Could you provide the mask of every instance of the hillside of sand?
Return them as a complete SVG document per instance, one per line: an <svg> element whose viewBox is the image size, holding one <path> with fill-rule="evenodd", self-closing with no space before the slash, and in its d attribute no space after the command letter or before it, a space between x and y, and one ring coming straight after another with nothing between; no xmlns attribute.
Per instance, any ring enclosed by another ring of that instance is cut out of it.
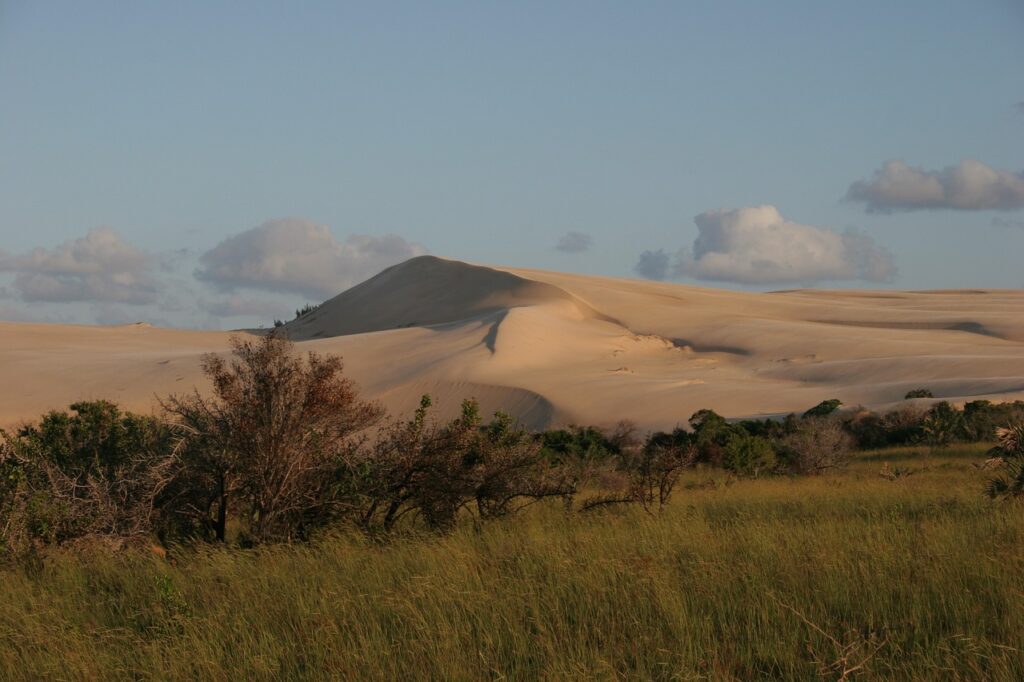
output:
<svg viewBox="0 0 1024 682"><path fill-rule="evenodd" d="M998 400L1024 399L1024 290L878 291L801 290L755 293L520 269L485 267L425 256L399 264L333 298L285 328L300 349L343 355L347 371L365 392L398 415L411 411L423 393L431 393L441 415L453 414L463 397L477 397L485 411L506 410L533 428L566 423L609 425L628 418L646 429L671 428L698 409L708 407L730 417L777 415L804 410L827 397L881 409L900 403L907 390L926 387L938 398L961 401L983 398ZM160 329L142 325L103 327L0 323L0 368L7 390L0 392L0 424L8 426L80 399L107 398L143 412L159 408L158 396L208 388L199 367L203 353L227 351L231 334Z"/></svg>

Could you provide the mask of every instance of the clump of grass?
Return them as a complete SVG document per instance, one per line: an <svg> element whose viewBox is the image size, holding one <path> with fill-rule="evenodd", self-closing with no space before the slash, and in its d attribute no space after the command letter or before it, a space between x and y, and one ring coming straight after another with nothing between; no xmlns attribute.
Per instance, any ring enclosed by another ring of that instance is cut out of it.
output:
<svg viewBox="0 0 1024 682"><path fill-rule="evenodd" d="M270 546L248 551L219 547L171 548L172 561L144 553L56 552L31 573L15 565L0 570L0 679L210 679L717 679L838 679L842 674L867 679L1024 679L1024 518L1015 506L993 504L978 493L987 474L973 467L983 447L909 455L922 470L896 485L878 476L878 459L856 460L842 473L810 478L741 479L728 486L705 486L706 470L684 472L677 494L659 516L631 507L570 517L557 502L538 505L525 515L476 528L467 523L445 536L412 534L381 545L357 533L325 534L310 544ZM879 453L899 462L903 452Z"/></svg>

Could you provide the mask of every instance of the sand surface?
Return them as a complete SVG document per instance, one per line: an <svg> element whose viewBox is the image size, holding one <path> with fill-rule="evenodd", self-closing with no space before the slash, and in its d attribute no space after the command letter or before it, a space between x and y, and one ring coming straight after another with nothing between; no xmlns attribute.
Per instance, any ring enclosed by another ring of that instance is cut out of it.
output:
<svg viewBox="0 0 1024 682"><path fill-rule="evenodd" d="M464 397L477 397L486 411L505 409L533 428L566 423L609 425L628 418L645 429L672 428L700 408L711 408L731 418L800 412L828 397L882 409L901 402L908 389L927 387L938 397L955 401L1024 399L1024 290L876 291L803 290L756 293L521 269L489 268L425 256L400 264L324 303L318 310L286 326L299 348L341 354L351 377L395 414L411 411L423 393L432 393L441 414L453 414ZM1 322L0 327L0 425L9 426L80 399L108 398L135 410L154 411L167 393L208 389L198 366L204 352L226 352L231 334L160 329L142 325L98 327Z"/></svg>

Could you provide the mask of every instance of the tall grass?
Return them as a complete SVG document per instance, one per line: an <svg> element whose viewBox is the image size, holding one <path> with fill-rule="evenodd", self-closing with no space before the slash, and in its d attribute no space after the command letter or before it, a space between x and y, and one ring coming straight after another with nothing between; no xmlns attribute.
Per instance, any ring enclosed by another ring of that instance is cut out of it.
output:
<svg viewBox="0 0 1024 682"><path fill-rule="evenodd" d="M906 450L872 453L837 475L812 479L729 480L709 470L692 472L661 516L630 510L566 515L556 504L477 529L468 525L445 537L412 535L378 546L354 534L337 533L312 544L245 551L228 549L172 549L171 560L95 549L48 556L41 565L0 570L0 678L5 679L569 679L836 679L851 667L868 679L1024 679L1024 513L1020 506L990 503L980 494L986 474L974 468L984 449L970 446L933 453ZM904 473L893 481L878 474L885 462Z"/></svg>

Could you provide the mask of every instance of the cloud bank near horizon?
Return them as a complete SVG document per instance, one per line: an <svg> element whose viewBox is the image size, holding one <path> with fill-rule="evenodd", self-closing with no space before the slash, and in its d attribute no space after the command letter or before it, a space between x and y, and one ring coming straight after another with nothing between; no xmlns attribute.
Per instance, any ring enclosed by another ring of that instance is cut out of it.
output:
<svg viewBox="0 0 1024 682"><path fill-rule="evenodd" d="M58 303L87 302L141 305L156 303L160 296L162 287L154 275L160 267L159 259L146 253L127 242L114 230L104 227L89 231L84 237L68 241L49 249L39 247L21 255L0 254L0 271L13 274L12 288L21 300L31 303L41 302Z"/></svg>
<svg viewBox="0 0 1024 682"><path fill-rule="evenodd" d="M157 254L144 251L124 239L118 232L106 227L90 230L84 237L72 239L51 248L39 247L22 254L0 253L0 300L3 319L70 323L91 321L101 324L120 324L142 320L163 326L222 327L224 318L246 318L250 321L270 323L276 317L286 317L304 301L320 301L333 296L399 262L426 253L426 248L395 235L377 236L352 234L338 241L326 227L305 219L274 219L225 239L199 256L198 267L188 273L195 255L187 249Z"/></svg>
<svg viewBox="0 0 1024 682"><path fill-rule="evenodd" d="M995 169L979 161L965 160L941 170L929 171L911 166L900 160L886 162L869 180L856 181L849 186L845 199L850 202L863 204L869 213L888 213L903 211L947 209L965 211L989 210L1008 211L1024 208L1024 174Z"/></svg>
<svg viewBox="0 0 1024 682"><path fill-rule="evenodd" d="M633 270L643 277L656 280L686 277L703 280L753 285L770 284L808 284L824 281L892 281L897 271L892 254L865 235L850 231L842 233L829 229L786 220L774 205L708 211L694 217L699 233L692 246L680 248L672 259L663 249L643 252Z"/></svg>
<svg viewBox="0 0 1024 682"><path fill-rule="evenodd" d="M427 250L396 235L376 236L357 234L348 235L344 241L338 241L326 227L305 219L285 218L272 220L228 238L200 256L199 266L194 273L196 278L226 293L241 288L304 296L320 300L331 297L393 265L409 258L426 254Z"/></svg>

